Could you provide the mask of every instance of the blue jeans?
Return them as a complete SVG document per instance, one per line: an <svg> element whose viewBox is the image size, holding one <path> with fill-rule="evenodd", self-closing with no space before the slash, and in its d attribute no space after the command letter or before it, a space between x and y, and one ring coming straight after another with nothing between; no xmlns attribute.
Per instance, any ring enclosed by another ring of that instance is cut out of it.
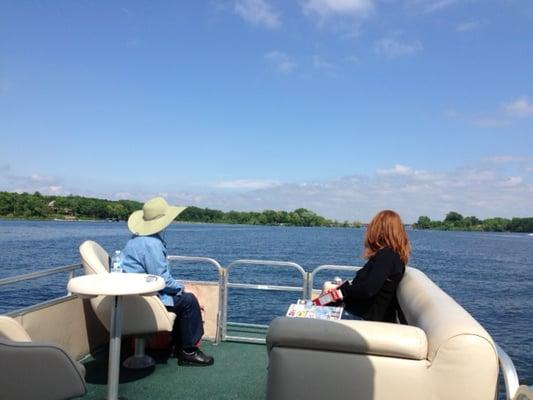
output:
<svg viewBox="0 0 533 400"><path fill-rule="evenodd" d="M172 333L171 333L174 345L178 348L186 349L195 347L203 335L204 332L201 313L199 304L196 298L192 293L182 292L182 294L173 297L174 306L165 306L168 310L176 314L176 318L173 327Z"/></svg>

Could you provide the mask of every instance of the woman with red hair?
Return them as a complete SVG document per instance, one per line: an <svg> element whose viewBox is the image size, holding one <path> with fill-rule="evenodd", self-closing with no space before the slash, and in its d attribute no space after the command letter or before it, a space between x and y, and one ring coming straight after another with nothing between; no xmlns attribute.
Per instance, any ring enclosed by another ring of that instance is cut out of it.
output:
<svg viewBox="0 0 533 400"><path fill-rule="evenodd" d="M350 319L352 315L367 320L389 322L395 322L398 305L396 295L396 290L404 274L410 253L409 239L399 216L395 211L385 210L378 213L369 224L364 239L364 258L369 260L364 267L358 271L353 281L346 281L338 287L329 292L333 297L343 301L345 308L344 318Z"/></svg>

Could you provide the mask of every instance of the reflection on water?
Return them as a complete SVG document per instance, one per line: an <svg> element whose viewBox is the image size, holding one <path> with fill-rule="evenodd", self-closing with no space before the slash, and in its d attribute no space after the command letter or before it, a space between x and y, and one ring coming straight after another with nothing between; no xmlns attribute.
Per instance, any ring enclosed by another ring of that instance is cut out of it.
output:
<svg viewBox="0 0 533 400"><path fill-rule="evenodd" d="M533 275L533 237L523 234L481 233L425 231L409 231L413 252L410 264L424 271L443 289L478 319L500 345L509 353L516 365L522 381L533 385L533 334L531 328L533 313L532 279ZM364 261L361 257L363 231L358 229L327 228L266 227L219 225L173 224L168 230L169 254L210 257L216 259L224 267L236 259L263 259L296 262L309 272L321 264L363 265ZM109 252L122 248L130 235L124 222L57 222L0 221L0 278L79 262L78 246L86 239L96 240ZM298 293L270 292L236 289L230 289L229 320L267 323L276 315L284 314L288 305L299 297ZM66 275L57 276L0 288L0 313L65 294ZM272 271L262 267L246 265L232 270L229 282L274 283L301 287L302 277L297 271L277 268ZM185 279L217 279L212 267L173 263L174 274ZM325 271L317 275L317 284L336 275L349 279L351 275Z"/></svg>

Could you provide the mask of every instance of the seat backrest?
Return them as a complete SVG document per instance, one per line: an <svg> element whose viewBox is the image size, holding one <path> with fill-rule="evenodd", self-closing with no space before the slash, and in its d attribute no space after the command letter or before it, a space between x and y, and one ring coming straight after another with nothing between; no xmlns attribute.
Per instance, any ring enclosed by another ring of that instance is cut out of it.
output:
<svg viewBox="0 0 533 400"><path fill-rule="evenodd" d="M494 349L496 355L496 350L491 337L481 325L461 306L441 289L420 270L413 268L408 268L398 288L397 295L400 306L409 325L420 327L426 333L428 340L428 360L432 361L442 344L449 339L459 335L466 334L475 335L486 340Z"/></svg>
<svg viewBox="0 0 533 400"><path fill-rule="evenodd" d="M91 240L87 240L81 245L79 249L84 270L85 274L90 274L109 273L109 256L107 252L97 243Z"/></svg>
<svg viewBox="0 0 533 400"><path fill-rule="evenodd" d="M81 396L86 393L86 386L84 378L85 368L64 351L61 347L42 342L21 342L0 338L0 358L2 362L2 372L0 376L0 399L32 399L49 400L66 399Z"/></svg>
<svg viewBox="0 0 533 400"><path fill-rule="evenodd" d="M122 335L128 335L143 334L164 331L171 331L175 317L175 313L169 313L157 295L151 296L127 296L123 297L122 302L123 320L122 318ZM109 255L99 244L91 240L87 240L81 245L79 249L85 274L94 274L109 273ZM110 331L110 319L113 302L113 297L98 296L90 299L91 305L101 323Z"/></svg>
<svg viewBox="0 0 533 400"><path fill-rule="evenodd" d="M52 400L69 398L86 394L86 388L84 379L85 369L60 347L55 345L42 342L33 342L27 332L17 320L7 316L0 316L0 357L3 367L0 376L0 399L35 399Z"/></svg>
<svg viewBox="0 0 533 400"><path fill-rule="evenodd" d="M428 372L436 392L438 398L463 398L470 388L477 387L476 398L494 398L497 388L498 364L498 355L492 339L485 329L462 307L434 283L422 272L413 268L408 268L398 288L397 295L399 304L409 325L419 327L426 333L428 346L427 360L431 362Z"/></svg>

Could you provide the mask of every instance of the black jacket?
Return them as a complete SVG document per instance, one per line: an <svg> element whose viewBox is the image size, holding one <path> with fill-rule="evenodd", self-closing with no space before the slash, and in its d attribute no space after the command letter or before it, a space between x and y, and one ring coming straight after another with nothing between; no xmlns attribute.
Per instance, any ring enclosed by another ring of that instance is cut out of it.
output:
<svg viewBox="0 0 533 400"><path fill-rule="evenodd" d="M389 322L395 322L398 305L396 295L396 290L402 278L405 271L405 265L401 260L398 254L389 248L382 248L371 258L368 261L362 269L358 271L352 282L346 281L339 287L342 293L345 306L349 311L367 320Z"/></svg>

